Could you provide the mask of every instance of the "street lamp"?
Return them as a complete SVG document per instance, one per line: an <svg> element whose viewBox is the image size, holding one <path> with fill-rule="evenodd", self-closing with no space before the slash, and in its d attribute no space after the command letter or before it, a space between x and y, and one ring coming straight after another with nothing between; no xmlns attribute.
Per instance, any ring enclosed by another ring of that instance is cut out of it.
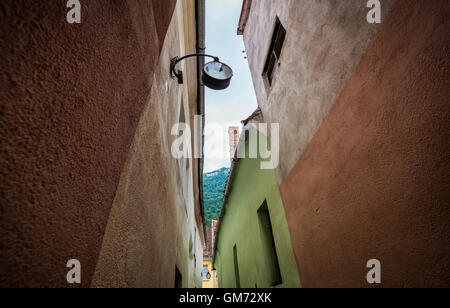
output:
<svg viewBox="0 0 450 308"><path fill-rule="evenodd" d="M211 273L210 273L208 268L205 266L201 273L201 275L204 279L209 280L212 278Z"/></svg>
<svg viewBox="0 0 450 308"><path fill-rule="evenodd" d="M192 54L179 58L177 57L171 60L170 73L172 79L177 78L179 84L183 84L183 74L181 70L176 71L176 65L180 62L188 58L193 57L209 57L214 59L214 61L208 63L204 66L202 80L204 85L211 89L216 90L223 90L229 87L233 73L232 69L227 65L221 62L218 57L202 54Z"/></svg>

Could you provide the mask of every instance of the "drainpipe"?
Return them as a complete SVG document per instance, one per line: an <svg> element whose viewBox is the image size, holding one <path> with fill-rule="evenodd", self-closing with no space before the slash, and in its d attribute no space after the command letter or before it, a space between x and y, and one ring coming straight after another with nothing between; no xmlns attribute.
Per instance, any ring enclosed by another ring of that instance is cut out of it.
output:
<svg viewBox="0 0 450 308"><path fill-rule="evenodd" d="M197 57L197 114L202 117L201 146L201 158L199 159L198 166L199 195L200 209L204 226L204 237L206 240L206 225L204 207L203 185L204 155L204 145L205 137L204 139L205 116L205 89L201 81L202 73L205 63L205 57ZM199 54L205 54L205 13L206 9L205 0L195 0L197 31L197 41L196 52Z"/></svg>

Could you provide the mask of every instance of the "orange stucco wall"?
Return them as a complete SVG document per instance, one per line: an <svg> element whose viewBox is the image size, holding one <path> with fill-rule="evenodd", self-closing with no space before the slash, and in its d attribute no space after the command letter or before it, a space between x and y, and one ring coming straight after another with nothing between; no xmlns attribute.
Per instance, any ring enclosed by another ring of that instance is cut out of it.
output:
<svg viewBox="0 0 450 308"><path fill-rule="evenodd" d="M81 1L82 23L71 25L66 22L67 0L43 1L6 0L0 2L1 62L0 85L1 89L0 134L1 149L0 162L0 248L1 252L0 273L0 286L53 287L66 286L66 262L74 257L82 263L82 286L89 286L97 261L103 236L121 173L142 112L150 94L154 72L176 1L143 0L101 1Z"/></svg>
<svg viewBox="0 0 450 308"><path fill-rule="evenodd" d="M299 161L281 186L281 190L301 280L303 287L368 287L366 262L374 258L380 260L382 267L382 287L448 287L450 283L450 223L449 191L450 176L449 159L450 107L449 101L450 89L450 18L450 4L447 0L415 1L397 0L343 91Z"/></svg>

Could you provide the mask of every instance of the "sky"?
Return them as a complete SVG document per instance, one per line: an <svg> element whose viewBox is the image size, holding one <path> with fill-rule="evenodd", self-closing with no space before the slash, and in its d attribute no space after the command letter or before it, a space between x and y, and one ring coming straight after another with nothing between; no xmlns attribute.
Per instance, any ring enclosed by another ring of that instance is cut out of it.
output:
<svg viewBox="0 0 450 308"><path fill-rule="evenodd" d="M223 91L214 91L206 88L205 106L206 110L205 145L205 172L210 172L221 168L230 166L228 132L228 126L242 126L240 122L252 114L258 108L250 72L247 60L242 52L245 48L243 42L243 37L236 35L242 6L242 0L206 0L206 53L220 58L221 62L225 63L233 69L234 75L229 88Z"/></svg>

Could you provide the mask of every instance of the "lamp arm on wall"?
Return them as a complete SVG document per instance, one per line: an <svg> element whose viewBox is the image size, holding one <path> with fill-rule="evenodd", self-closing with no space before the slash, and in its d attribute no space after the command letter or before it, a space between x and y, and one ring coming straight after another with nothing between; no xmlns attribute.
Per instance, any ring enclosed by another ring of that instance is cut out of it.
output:
<svg viewBox="0 0 450 308"><path fill-rule="evenodd" d="M193 57L208 57L213 58L215 62L219 62L220 61L218 57L213 56L204 54L191 54L181 57L182 58L176 57L172 59L171 60L170 71L170 75L172 79L177 78L179 84L183 84L183 74L181 70L176 71L176 65L180 62L188 58Z"/></svg>

